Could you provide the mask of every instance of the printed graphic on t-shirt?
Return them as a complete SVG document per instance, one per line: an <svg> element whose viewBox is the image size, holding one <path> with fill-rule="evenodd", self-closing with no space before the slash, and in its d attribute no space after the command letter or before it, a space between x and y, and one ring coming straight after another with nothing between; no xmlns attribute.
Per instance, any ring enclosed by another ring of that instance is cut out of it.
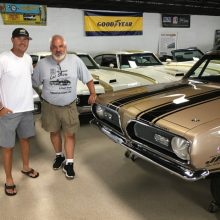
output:
<svg viewBox="0 0 220 220"><path fill-rule="evenodd" d="M56 68L51 68L50 71L50 76L51 94L62 94L71 93L72 86L71 85L70 77L68 77L68 70L62 70L60 65L58 64Z"/></svg>
<svg viewBox="0 0 220 220"><path fill-rule="evenodd" d="M50 81L50 85L63 85L61 86L66 85L70 85L71 83L69 80L65 79L58 79L54 81Z"/></svg>

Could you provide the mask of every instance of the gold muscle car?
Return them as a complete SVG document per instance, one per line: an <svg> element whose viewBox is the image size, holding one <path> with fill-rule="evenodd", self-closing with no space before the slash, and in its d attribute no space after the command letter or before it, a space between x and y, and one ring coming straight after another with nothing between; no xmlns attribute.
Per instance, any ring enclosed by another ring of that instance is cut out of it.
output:
<svg viewBox="0 0 220 220"><path fill-rule="evenodd" d="M98 128L111 139L124 147L130 152L134 155L145 159L186 180L195 181L209 177L211 181L211 191L215 202L210 205L209 211L214 212L217 205L220 205L220 51L214 51L206 54L197 62L181 80L173 82L147 86L143 86L122 91L101 95L92 107L92 112L95 118L90 122Z"/></svg>

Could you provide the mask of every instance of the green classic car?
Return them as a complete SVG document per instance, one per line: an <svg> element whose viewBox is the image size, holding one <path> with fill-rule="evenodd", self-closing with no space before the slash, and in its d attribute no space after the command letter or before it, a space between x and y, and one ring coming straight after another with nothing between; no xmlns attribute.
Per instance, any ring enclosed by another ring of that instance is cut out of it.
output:
<svg viewBox="0 0 220 220"><path fill-rule="evenodd" d="M101 95L92 107L92 111L94 118L91 122L94 126L98 127L102 132L115 142L121 145L127 149L126 155L131 154L145 159L186 180L194 181L210 177L211 183L211 191L216 203L211 203L209 211L215 211L216 204L220 206L220 51L214 51L206 54L197 62L181 80L173 82L147 86L143 86L122 91Z"/></svg>

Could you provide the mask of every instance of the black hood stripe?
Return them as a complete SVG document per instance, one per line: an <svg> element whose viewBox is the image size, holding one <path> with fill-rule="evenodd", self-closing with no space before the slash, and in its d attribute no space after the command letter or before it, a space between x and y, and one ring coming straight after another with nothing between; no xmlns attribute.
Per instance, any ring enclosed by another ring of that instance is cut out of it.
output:
<svg viewBox="0 0 220 220"><path fill-rule="evenodd" d="M181 88L187 87L191 86L187 83L180 83L178 84L173 84L168 87L163 88L165 89L156 90L151 92L147 92L131 95L131 96L119 99L109 104L110 107L111 105L111 108L116 108L113 110L117 110L120 107L124 105L129 104L131 102L136 101L140 99L147 98L152 96L158 94L170 91L174 91Z"/></svg>
<svg viewBox="0 0 220 220"><path fill-rule="evenodd" d="M154 122L154 123L158 120L166 116L175 112L181 111L181 110L189 108L193 106L199 105L199 104L208 102L214 100L219 99L220 97L220 90L217 90L213 91L208 92L210 93L201 94L196 96L188 97L187 98L188 101L180 104L176 104L172 102L166 104L158 107L141 115L140 119L150 122Z"/></svg>
<svg viewBox="0 0 220 220"><path fill-rule="evenodd" d="M175 105L178 105L172 102L174 101L168 101L168 102L160 104L160 105L155 106L151 108L146 109L146 110L139 113L136 117L137 118L142 118L144 114L151 114L153 112L160 112L162 114L161 112L165 109L166 110L168 110L168 106L171 105L177 106ZM195 94L191 96L186 97L187 100L194 99L192 98L201 97L203 95L207 95L208 93L212 93L218 91L220 91L215 89L216 90L212 90L207 92L207 91L203 93L197 94ZM161 109L161 111L159 110L157 109ZM187 103L188 103L187 106L189 103L189 101ZM184 104L185 104L185 103L181 103ZM178 106L180 105L179 103Z"/></svg>

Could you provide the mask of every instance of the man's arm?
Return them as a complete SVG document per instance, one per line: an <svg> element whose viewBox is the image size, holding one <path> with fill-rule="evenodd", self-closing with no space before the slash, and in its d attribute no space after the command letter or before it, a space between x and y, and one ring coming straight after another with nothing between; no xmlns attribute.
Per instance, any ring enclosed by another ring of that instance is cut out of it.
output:
<svg viewBox="0 0 220 220"><path fill-rule="evenodd" d="M5 116L3 115L11 113L13 112L9 109L3 106L3 105L0 101L0 116Z"/></svg>
<svg viewBox="0 0 220 220"><path fill-rule="evenodd" d="M93 80L91 80L87 83L86 84L89 90L90 94L88 101L89 105L90 104L96 103L95 102L97 95L96 94L94 85Z"/></svg>
<svg viewBox="0 0 220 220"><path fill-rule="evenodd" d="M0 111L4 108L3 104L0 102Z"/></svg>
<svg viewBox="0 0 220 220"><path fill-rule="evenodd" d="M40 74L40 70L39 63L37 63L37 64L33 71L32 78L32 84L34 88L38 88L42 83L40 77L41 79Z"/></svg>

